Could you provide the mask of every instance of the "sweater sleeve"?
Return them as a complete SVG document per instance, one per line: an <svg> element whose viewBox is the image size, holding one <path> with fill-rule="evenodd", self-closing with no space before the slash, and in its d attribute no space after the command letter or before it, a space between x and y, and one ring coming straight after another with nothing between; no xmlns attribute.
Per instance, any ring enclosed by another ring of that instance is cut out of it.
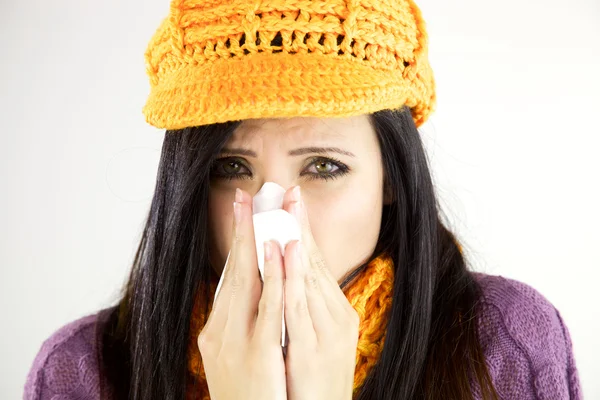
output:
<svg viewBox="0 0 600 400"><path fill-rule="evenodd" d="M94 342L95 315L89 315L62 326L43 342L33 362L26 379L23 396L23 400L44 400L99 399L98 366Z"/></svg>
<svg viewBox="0 0 600 400"><path fill-rule="evenodd" d="M498 276L476 273L484 294L484 305L479 327L480 339L494 384L501 398L526 400L567 399L580 400L582 396L577 368L575 362L572 343L570 334L559 311L540 293L532 287L519 281Z"/></svg>

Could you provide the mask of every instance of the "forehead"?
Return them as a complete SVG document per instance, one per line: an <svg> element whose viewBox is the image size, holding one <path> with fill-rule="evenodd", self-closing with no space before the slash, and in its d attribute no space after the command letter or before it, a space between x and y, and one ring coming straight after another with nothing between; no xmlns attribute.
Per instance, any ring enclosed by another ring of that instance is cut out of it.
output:
<svg viewBox="0 0 600 400"><path fill-rule="evenodd" d="M296 143L321 141L322 142L353 142L374 139L374 131L368 114L358 116L329 118L313 117L273 118L250 119L242 121L233 134L232 141L238 142L249 142L268 138L295 142Z"/></svg>

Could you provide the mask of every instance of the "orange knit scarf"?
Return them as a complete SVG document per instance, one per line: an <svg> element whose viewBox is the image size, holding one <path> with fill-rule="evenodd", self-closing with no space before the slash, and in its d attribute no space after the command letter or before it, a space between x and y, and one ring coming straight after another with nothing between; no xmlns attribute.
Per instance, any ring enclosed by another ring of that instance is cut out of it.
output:
<svg viewBox="0 0 600 400"><path fill-rule="evenodd" d="M371 261L368 265L344 290L346 297L360 316L359 334L354 381L353 389L356 394L373 366L376 364L383 346L387 321L392 299L392 290L394 274L393 261L389 256L382 254ZM208 388L200 353L197 346L197 338L204 324L205 316L201 312L200 296L198 296L192 315L188 348L189 355L188 370L188 387L186 393L186 400L210 400ZM218 281L212 281L210 287L211 298L213 298Z"/></svg>

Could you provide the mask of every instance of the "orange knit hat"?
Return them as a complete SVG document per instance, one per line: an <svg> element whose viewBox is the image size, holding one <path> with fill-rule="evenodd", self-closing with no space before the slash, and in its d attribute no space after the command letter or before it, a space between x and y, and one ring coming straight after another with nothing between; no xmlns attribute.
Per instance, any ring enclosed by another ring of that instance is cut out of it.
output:
<svg viewBox="0 0 600 400"><path fill-rule="evenodd" d="M171 0L169 16L165 18L148 45L145 55L147 73L150 78L151 91L143 110L147 122L158 128L173 129L252 118L306 116L323 117L343 117L409 106L417 126L421 125L435 109L434 77L428 60L428 39L420 10L411 0L398 0L391 2L340 0L319 1L315 0L225 1Z"/></svg>

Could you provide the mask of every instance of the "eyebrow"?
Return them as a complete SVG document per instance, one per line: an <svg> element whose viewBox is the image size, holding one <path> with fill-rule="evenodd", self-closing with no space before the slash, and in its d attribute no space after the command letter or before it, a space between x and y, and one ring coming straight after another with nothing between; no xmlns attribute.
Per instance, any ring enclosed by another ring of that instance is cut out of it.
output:
<svg viewBox="0 0 600 400"><path fill-rule="evenodd" d="M305 147L292 150L291 149L288 153L289 156L297 156L305 154L316 153L320 154L333 153L337 153L345 155L352 157L356 157L353 153L336 147ZM238 154L256 158L257 154L253 151L248 149L240 148L223 148L220 153L233 154Z"/></svg>

